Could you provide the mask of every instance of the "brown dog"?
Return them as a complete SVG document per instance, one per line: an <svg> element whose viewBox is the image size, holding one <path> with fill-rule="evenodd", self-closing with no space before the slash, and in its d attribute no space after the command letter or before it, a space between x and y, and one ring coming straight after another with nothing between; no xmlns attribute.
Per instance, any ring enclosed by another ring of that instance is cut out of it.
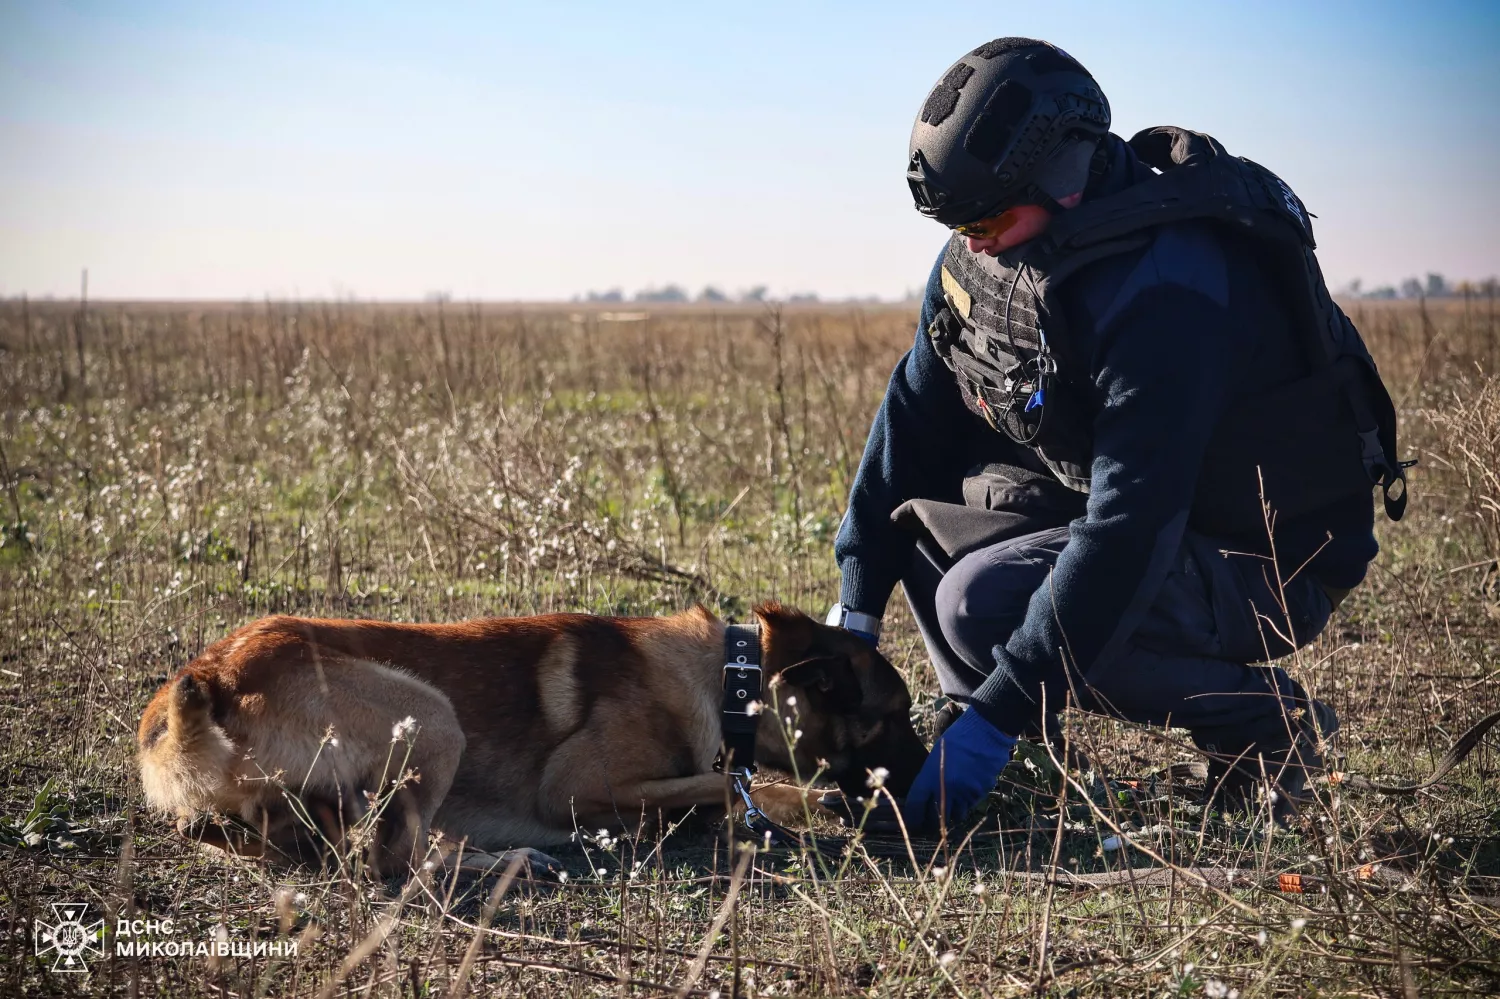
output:
<svg viewBox="0 0 1500 999"><path fill-rule="evenodd" d="M211 831L207 841L242 854L260 855L267 844L288 856L303 856L318 836L333 844L384 796L390 804L370 826L371 861L390 874L425 850L430 827L480 850L565 843L577 829L633 827L641 817L725 804L727 780L711 768L720 747L725 625L702 607L666 618L609 618L566 614L417 625L277 616L253 622L211 646L159 690L144 712L138 734L142 778L149 804L177 813L181 830L205 812L237 816L261 831L258 839ZM755 734L757 761L808 776L820 771L848 792L863 793L869 770L884 766L891 791L904 794L927 754L909 719L910 694L891 663L858 637L772 603L754 608L761 627L766 704ZM784 784L756 791L757 804L772 815L803 807L801 792Z"/></svg>

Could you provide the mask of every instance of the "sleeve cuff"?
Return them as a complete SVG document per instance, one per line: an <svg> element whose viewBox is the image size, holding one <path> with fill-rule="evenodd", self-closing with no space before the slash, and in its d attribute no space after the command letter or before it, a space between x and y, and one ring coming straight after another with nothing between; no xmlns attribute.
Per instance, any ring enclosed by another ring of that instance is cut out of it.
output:
<svg viewBox="0 0 1500 999"><path fill-rule="evenodd" d="M891 593L899 579L899 574L875 571L857 559L844 560L840 567L842 575L840 602L850 609L882 618Z"/></svg>
<svg viewBox="0 0 1500 999"><path fill-rule="evenodd" d="M1029 691L1020 686L1016 679L1016 672L1004 647L998 645L994 648L995 670L975 690L969 699L971 708L1002 733L1024 733L1041 715L1041 705L1038 698L1039 690Z"/></svg>

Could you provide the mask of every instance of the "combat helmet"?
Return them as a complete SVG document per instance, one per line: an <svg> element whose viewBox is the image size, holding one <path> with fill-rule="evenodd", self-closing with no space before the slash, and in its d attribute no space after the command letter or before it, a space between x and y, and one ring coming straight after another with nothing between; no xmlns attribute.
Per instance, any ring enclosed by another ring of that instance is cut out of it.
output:
<svg viewBox="0 0 1500 999"><path fill-rule="evenodd" d="M981 45L951 66L926 98L910 137L907 178L919 212L951 227L995 215L1016 204L1029 203L1055 208L1055 199L1082 190L1099 137L1108 132L1111 120L1107 98L1087 70L1063 50L1040 40L1006 36Z"/></svg>

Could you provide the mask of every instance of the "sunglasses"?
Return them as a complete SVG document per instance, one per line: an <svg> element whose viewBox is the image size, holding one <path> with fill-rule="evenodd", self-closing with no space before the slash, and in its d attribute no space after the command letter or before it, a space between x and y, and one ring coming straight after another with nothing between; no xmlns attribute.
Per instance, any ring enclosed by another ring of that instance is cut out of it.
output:
<svg viewBox="0 0 1500 999"><path fill-rule="evenodd" d="M955 231L964 236L979 239L996 238L1015 226L1021 219L1022 215L1017 206L993 216L972 222L960 224L953 227Z"/></svg>

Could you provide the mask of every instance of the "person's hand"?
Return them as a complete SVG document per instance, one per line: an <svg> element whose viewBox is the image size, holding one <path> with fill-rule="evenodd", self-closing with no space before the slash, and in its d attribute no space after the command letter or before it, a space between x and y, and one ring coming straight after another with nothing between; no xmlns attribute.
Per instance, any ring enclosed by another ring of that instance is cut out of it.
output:
<svg viewBox="0 0 1500 999"><path fill-rule="evenodd" d="M903 807L903 818L912 831L937 829L940 825L938 812L942 807L949 821L960 819L976 806L994 787L999 775L1011 758L1017 738L1000 732L971 706L939 737L909 791Z"/></svg>
<svg viewBox="0 0 1500 999"><path fill-rule="evenodd" d="M878 648L878 637L868 632L853 628L846 628L850 633L864 640L873 648Z"/></svg>

